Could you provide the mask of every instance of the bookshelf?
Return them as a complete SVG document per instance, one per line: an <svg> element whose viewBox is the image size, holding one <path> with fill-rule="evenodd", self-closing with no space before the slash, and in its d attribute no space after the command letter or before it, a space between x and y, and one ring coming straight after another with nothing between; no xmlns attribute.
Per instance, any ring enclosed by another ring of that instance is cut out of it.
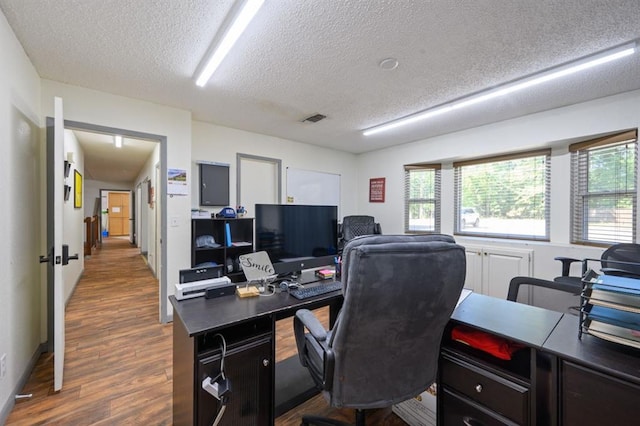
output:
<svg viewBox="0 0 640 426"><path fill-rule="evenodd" d="M243 254L254 252L253 237L254 229L253 218L236 218L232 219L222 218L193 218L192 222L191 267L205 266L210 263L225 265L225 274L234 282L244 281L244 275L239 267L238 257Z"/></svg>
<svg viewBox="0 0 640 426"><path fill-rule="evenodd" d="M579 339L585 333L612 342L640 349L640 276L638 279L629 277L603 274L599 275L589 270L583 279L583 289L581 295L581 303L579 329Z"/></svg>

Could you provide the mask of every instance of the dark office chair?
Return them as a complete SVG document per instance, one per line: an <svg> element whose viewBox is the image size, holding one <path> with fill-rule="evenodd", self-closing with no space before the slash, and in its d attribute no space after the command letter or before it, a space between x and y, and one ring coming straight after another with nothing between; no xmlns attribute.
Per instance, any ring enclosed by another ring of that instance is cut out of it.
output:
<svg viewBox="0 0 640 426"><path fill-rule="evenodd" d="M540 307L565 313L578 314L580 303L580 294L582 290L582 283L580 279L577 283L565 282L559 282L523 276L518 276L511 279L508 291L507 300L518 302L521 288L527 286L531 286L534 288L543 288L571 294L562 297L554 292L547 292L546 297L542 294L534 295L534 303L530 304Z"/></svg>
<svg viewBox="0 0 640 426"><path fill-rule="evenodd" d="M344 304L332 329L327 332L310 310L298 310L294 319L294 331L301 363L308 368L314 381L333 407L348 407L356 409L356 425L364 425L364 409L387 407L416 396L426 389L435 381L441 338L461 292L465 278L466 262L464 248L456 244L452 237L443 235L381 236L356 237L346 245L343 255L343 282ZM339 421L309 416L304 416L301 425L342 425Z"/></svg>
<svg viewBox="0 0 640 426"><path fill-rule="evenodd" d="M625 276L640 277L640 244L622 243L613 245L603 252L600 259L601 265L601 272L605 274ZM562 283L577 285L581 285L581 276L569 276L571 264L575 262L583 262L583 260L565 257L556 257L555 260L561 261L562 265L562 275L554 278L554 281ZM582 274L586 273L586 263L583 263Z"/></svg>
<svg viewBox="0 0 640 426"><path fill-rule="evenodd" d="M344 216L342 223L338 225L338 243L339 251L342 251L347 242L358 236L381 234L381 228L379 223L376 223L373 216L361 215Z"/></svg>

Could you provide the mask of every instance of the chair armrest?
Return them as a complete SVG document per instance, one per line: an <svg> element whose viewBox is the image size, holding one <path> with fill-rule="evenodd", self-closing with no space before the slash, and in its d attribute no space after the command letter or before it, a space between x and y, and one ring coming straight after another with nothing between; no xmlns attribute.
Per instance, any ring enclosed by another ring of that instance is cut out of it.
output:
<svg viewBox="0 0 640 426"><path fill-rule="evenodd" d="M306 309L301 309L296 312L293 323L294 333L297 349L301 364L306 367L309 367L305 359L305 328L309 329L313 337L322 341L326 340L327 333L312 312Z"/></svg>
<svg viewBox="0 0 640 426"><path fill-rule="evenodd" d="M577 295L581 293L582 289L582 284L573 284L563 283L530 277L522 276L518 276L511 279L508 291L507 300L516 301L520 285L530 285L547 288L570 293Z"/></svg>
<svg viewBox="0 0 640 426"><path fill-rule="evenodd" d="M561 261L562 265L562 276L569 276L569 272L571 264L575 262L580 262L583 260L573 258L563 257L555 257L554 260L556 260Z"/></svg>
<svg viewBox="0 0 640 426"><path fill-rule="evenodd" d="M326 340L327 332L324 327L316 317L310 310L305 309L301 309L296 312L294 323L296 319L302 324L300 325L306 327L314 338L319 341L322 341Z"/></svg>

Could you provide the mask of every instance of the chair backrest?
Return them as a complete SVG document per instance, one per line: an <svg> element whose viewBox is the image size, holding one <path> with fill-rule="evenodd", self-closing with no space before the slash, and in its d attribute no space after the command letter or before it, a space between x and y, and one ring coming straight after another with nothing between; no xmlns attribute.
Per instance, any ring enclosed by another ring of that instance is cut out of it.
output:
<svg viewBox="0 0 640 426"><path fill-rule="evenodd" d="M465 280L466 261L464 248L456 244L452 237L441 235L419 236L391 235L358 237L348 243L343 253L343 281L344 304L332 331L329 346L334 355L333 385L328 394L331 404L338 407L371 408L387 406L411 398L428 388L435 380L442 335L458 300Z"/></svg>
<svg viewBox="0 0 640 426"><path fill-rule="evenodd" d="M372 235L377 233L375 220L373 216L362 215L344 216L341 226L342 236L342 241L349 241L356 237L366 235Z"/></svg>
<svg viewBox="0 0 640 426"><path fill-rule="evenodd" d="M618 275L640 277L640 244L624 243L613 245L605 250L601 256L601 262L604 273Z"/></svg>

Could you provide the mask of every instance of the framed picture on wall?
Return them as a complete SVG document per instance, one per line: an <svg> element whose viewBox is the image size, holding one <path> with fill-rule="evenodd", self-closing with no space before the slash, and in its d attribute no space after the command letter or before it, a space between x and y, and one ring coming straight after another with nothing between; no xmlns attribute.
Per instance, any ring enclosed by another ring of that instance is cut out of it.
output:
<svg viewBox="0 0 640 426"><path fill-rule="evenodd" d="M385 202L385 178L370 178L369 198L369 202Z"/></svg>
<svg viewBox="0 0 640 426"><path fill-rule="evenodd" d="M82 208L82 175L76 169L74 172L74 208Z"/></svg>

